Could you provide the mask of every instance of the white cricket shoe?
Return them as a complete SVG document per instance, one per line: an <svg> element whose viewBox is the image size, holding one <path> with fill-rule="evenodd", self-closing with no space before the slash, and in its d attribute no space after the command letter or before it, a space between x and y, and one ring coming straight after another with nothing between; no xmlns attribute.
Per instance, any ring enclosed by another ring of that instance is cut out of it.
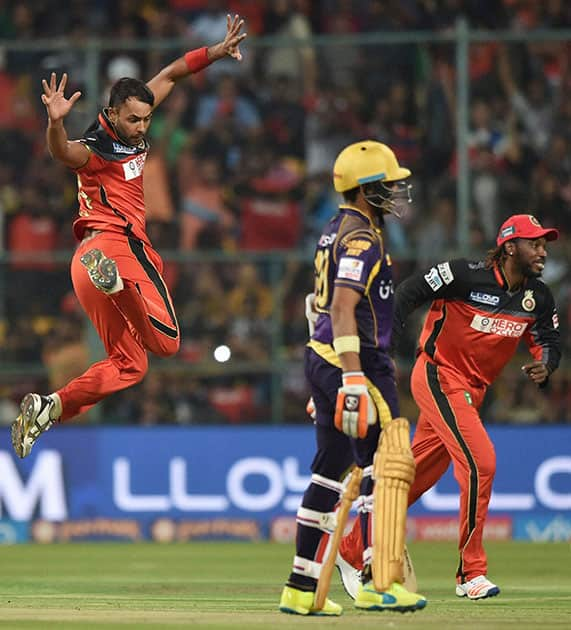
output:
<svg viewBox="0 0 571 630"><path fill-rule="evenodd" d="M346 592L351 598L355 600L360 587L362 584L362 572L354 567L344 559L339 551L336 558L336 566L339 572L343 587Z"/></svg>
<svg viewBox="0 0 571 630"><path fill-rule="evenodd" d="M466 597L471 600L482 599L495 596L500 593L499 587L491 582L486 576L480 575L464 583L460 583L456 585L456 595L459 597Z"/></svg>
<svg viewBox="0 0 571 630"><path fill-rule="evenodd" d="M37 439L41 434L49 429L56 420L50 416L55 404L56 404L52 397L39 395L34 393L28 393L22 400L20 405L21 413L11 427L11 438L13 447L18 457L23 458L29 455L34 444Z"/></svg>

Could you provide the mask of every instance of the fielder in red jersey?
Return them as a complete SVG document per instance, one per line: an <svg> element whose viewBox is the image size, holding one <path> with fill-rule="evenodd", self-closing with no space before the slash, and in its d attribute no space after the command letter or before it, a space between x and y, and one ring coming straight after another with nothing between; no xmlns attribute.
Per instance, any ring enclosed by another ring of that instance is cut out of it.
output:
<svg viewBox="0 0 571 630"><path fill-rule="evenodd" d="M22 458L28 455L37 438L56 422L68 420L87 410L107 396L141 381L148 369L147 351L165 357L175 354L180 346L179 328L171 298L162 276L163 262L146 235L142 172L149 147L146 137L153 111L169 94L177 81L227 56L241 60L239 45L247 34L241 33L243 21L237 16L227 18L226 38L220 43L188 52L164 68L147 83L131 78L121 78L111 88L109 104L79 140L69 141L63 121L82 94L75 92L68 100L64 94L67 78L65 73L58 85L54 72L48 82L44 80L42 100L48 113L47 142L51 156L77 172L78 182L79 215L74 224L74 234L80 242L71 262L71 276L76 295L100 336L107 353L107 358L91 366L86 372L49 396L30 393L22 399L20 416L12 425L12 442L17 455Z"/></svg>
<svg viewBox="0 0 571 630"><path fill-rule="evenodd" d="M409 493L409 506L439 480L452 461L455 477L460 487L459 540L460 559L456 575L456 595L473 599L481 599L499 594L499 588L487 578L487 560L482 541L496 464L494 448L478 413L486 390L513 356L522 337L525 341L534 360L521 367L533 383L542 388L546 386L550 375L558 366L561 355L557 313L551 291L540 279L546 260L546 242L558 238L557 229L544 229L533 215L513 215L501 226L497 238L497 247L489 253L485 261L471 262L461 259L441 263L404 281L396 291L392 347L397 345L408 315L422 304L432 301L420 337L417 358L411 376L412 393L420 411L412 446L416 467L416 477ZM362 552L357 519L355 529L341 542L339 567L347 590L351 580L350 566L360 569Z"/></svg>

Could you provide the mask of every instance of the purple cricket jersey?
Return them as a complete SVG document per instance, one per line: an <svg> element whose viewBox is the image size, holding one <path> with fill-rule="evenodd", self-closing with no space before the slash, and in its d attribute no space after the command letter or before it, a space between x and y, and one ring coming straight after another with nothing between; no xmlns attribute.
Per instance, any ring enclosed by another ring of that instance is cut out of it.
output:
<svg viewBox="0 0 571 630"><path fill-rule="evenodd" d="M370 219L358 209L348 205L342 205L338 214L328 223L318 242L314 259L316 310L320 313L312 339L331 345L333 338L332 326L329 312L334 286L349 287L361 293L361 299L357 304L355 313L361 346L364 351L375 349L387 352L389 347L392 327L394 290L392 275L392 264L389 256L384 250L382 231L371 223Z"/></svg>

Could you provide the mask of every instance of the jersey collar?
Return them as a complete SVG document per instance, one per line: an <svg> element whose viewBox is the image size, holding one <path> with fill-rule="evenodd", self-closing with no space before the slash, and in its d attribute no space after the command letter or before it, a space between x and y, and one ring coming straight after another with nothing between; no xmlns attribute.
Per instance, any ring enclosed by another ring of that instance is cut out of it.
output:
<svg viewBox="0 0 571 630"><path fill-rule="evenodd" d="M350 204L341 204L339 207L340 211L349 211L353 214L356 214L366 222L370 228L374 230L380 234L382 231L381 227L374 224L368 214L367 214L357 207Z"/></svg>
<svg viewBox="0 0 571 630"><path fill-rule="evenodd" d="M100 125L107 134L114 140L122 144L123 145L128 146L122 138L116 132L114 127L107 114L107 108L103 108L98 115L98 121ZM148 150L149 146L148 142L145 137L142 142L140 146L135 147L139 152Z"/></svg>
<svg viewBox="0 0 571 630"><path fill-rule="evenodd" d="M501 263L495 263L493 267L494 276L497 282L501 288L510 293L517 291L524 288L527 283L527 278L524 278L521 286L516 289L511 287L510 286L506 275L503 267Z"/></svg>

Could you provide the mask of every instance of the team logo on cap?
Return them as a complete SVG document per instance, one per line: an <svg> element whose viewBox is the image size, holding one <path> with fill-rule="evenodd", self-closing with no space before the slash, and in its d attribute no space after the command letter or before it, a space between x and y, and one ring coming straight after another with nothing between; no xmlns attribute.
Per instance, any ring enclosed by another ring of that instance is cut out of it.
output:
<svg viewBox="0 0 571 630"><path fill-rule="evenodd" d="M529 219L531 223L537 227L541 228L541 225L535 216L531 215L529 215Z"/></svg>
<svg viewBox="0 0 571 630"><path fill-rule="evenodd" d="M533 296L533 290L526 290L523 297L522 302L522 306L525 311L530 312L534 310L536 305L536 302Z"/></svg>

